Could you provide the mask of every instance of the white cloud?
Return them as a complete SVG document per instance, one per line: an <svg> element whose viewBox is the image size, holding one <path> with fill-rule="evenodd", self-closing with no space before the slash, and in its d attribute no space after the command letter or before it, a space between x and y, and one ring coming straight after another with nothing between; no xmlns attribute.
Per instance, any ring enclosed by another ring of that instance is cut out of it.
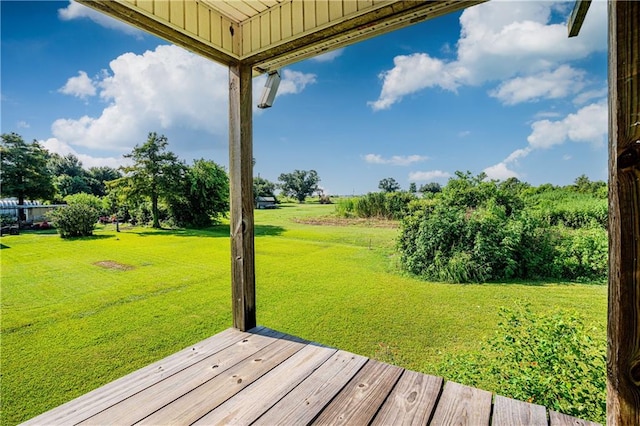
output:
<svg viewBox="0 0 640 426"><path fill-rule="evenodd" d="M555 145L561 144L568 140L575 142L586 142L595 145L602 145L606 138L608 126L608 110L606 101L591 104L582 108L575 113L569 115L563 119L555 121L545 120L536 121L532 125L532 132L527 139L531 148L535 149L540 148L549 148Z"/></svg>
<svg viewBox="0 0 640 426"><path fill-rule="evenodd" d="M228 69L173 45L160 45L154 50L141 54L125 53L110 62L110 70L98 75L92 83L99 96L107 105L99 116L85 116L78 118L61 118L52 123L52 132L54 137L70 146L115 151L129 150L135 145L144 142L149 131L166 133L170 130L201 131L223 140L228 128ZM315 82L315 76L285 69L279 95L300 93L306 86ZM89 86L71 84L67 93L77 96L82 93L89 93ZM199 144L210 148L213 142L185 140L178 143ZM78 76L68 80L87 83L86 73L80 72ZM254 82L254 92L263 90L257 78Z"/></svg>
<svg viewBox="0 0 640 426"><path fill-rule="evenodd" d="M316 83L316 75L312 74L306 74L301 72L284 69L282 75L282 80L278 89L278 96L289 94L296 94L300 93L305 89L307 85Z"/></svg>
<svg viewBox="0 0 640 426"><path fill-rule="evenodd" d="M69 78L67 82L63 87L59 89L59 92L70 95L78 97L84 99L89 96L93 96L96 95L96 88L92 80L88 77L87 73L83 71L79 71L78 76L73 77Z"/></svg>
<svg viewBox="0 0 640 426"><path fill-rule="evenodd" d="M61 20L66 21L85 18L90 20L105 28L117 30L138 37L142 37L143 32L134 27L88 7L70 0L69 5L65 8L58 9L58 15Z"/></svg>
<svg viewBox="0 0 640 426"><path fill-rule="evenodd" d="M523 77L517 77L506 81L490 92L490 96L497 98L503 103L507 105L513 105L518 103L540 99L553 99L562 98L580 91L584 86L584 71L577 70L567 65L563 65L553 71L546 71L534 75Z"/></svg>
<svg viewBox="0 0 640 426"><path fill-rule="evenodd" d="M409 175L409 181L417 181L415 182L424 181L430 181L439 180L452 177L450 173L439 170L434 170L432 171L423 171L411 172Z"/></svg>
<svg viewBox="0 0 640 426"><path fill-rule="evenodd" d="M16 123L17 128L27 129L30 128L30 124L27 122L23 120L21 120Z"/></svg>
<svg viewBox="0 0 640 426"><path fill-rule="evenodd" d="M95 83L100 90L98 96L109 104L99 117L84 116L78 119L58 119L52 125L53 136L69 144L100 149L127 149L144 140L149 131L163 131L172 127L204 131L221 136L226 130L226 120L228 100L228 71L224 68L175 46L163 45L141 55L126 53L110 62L111 73L106 73Z"/></svg>
<svg viewBox="0 0 640 426"><path fill-rule="evenodd" d="M394 68L380 74L379 78L384 81L379 100L367 103L375 110L381 110L389 108L403 97L407 95L429 87L440 87L447 90L455 91L458 85L455 75L448 69L443 61L435 59L424 53L418 53L410 55L402 55L394 57Z"/></svg>
<svg viewBox="0 0 640 426"><path fill-rule="evenodd" d="M552 121L547 119L537 121L531 124L532 132L527 138L528 146L514 151L501 162L483 170L492 179L503 179L514 176L519 177L518 173L509 169L509 165L516 164L536 149L548 149L554 146L570 141L580 143L589 143L595 146L602 146L607 136L608 128L608 109L606 99L600 102L591 104L582 108L575 113L569 114L561 120ZM562 159L569 160L573 157L566 155Z"/></svg>
<svg viewBox="0 0 640 426"><path fill-rule="evenodd" d="M330 62L334 60L338 57L342 55L344 51L344 48L339 49L333 50L311 58L312 61L321 62Z"/></svg>
<svg viewBox="0 0 640 426"><path fill-rule="evenodd" d="M471 133L471 131L467 131L469 130L465 131L462 131L458 133L458 136L462 138L469 136Z"/></svg>
<svg viewBox="0 0 640 426"><path fill-rule="evenodd" d="M490 179L505 180L511 177L520 178L519 174L514 171L509 169L507 165L506 161L484 169L483 171L487 176Z"/></svg>
<svg viewBox="0 0 640 426"><path fill-rule="evenodd" d="M410 165L414 163L421 162L428 160L427 156L416 155L402 156L395 155L389 158L385 158L378 154L367 154L363 157L366 162L372 164L385 164L397 166L406 166Z"/></svg>
<svg viewBox="0 0 640 426"><path fill-rule="evenodd" d="M595 99L599 99L607 96L608 92L608 87L598 89L585 91L581 93L574 99L573 103L576 105L582 105Z"/></svg>
<svg viewBox="0 0 640 426"><path fill-rule="evenodd" d="M127 159L123 157L118 158L112 157L96 157L79 153L66 143L54 138L39 141L42 146L50 152L59 154L65 156L69 154L73 154L81 161L84 168L108 166L108 167L117 168L127 163Z"/></svg>
<svg viewBox="0 0 640 426"><path fill-rule="evenodd" d="M466 9L460 17L461 34L457 44L457 58L449 61L434 58L425 53L418 53L407 56L402 55L394 58L394 67L380 75L383 86L378 100L367 103L375 110L386 109L406 96L426 88L435 87L455 91L460 85L479 85L487 82L531 76L548 73L565 82L572 77L578 79L571 82L571 89L566 89L568 94L574 93L582 78L578 72L569 73L565 69L557 75L559 67L569 61L584 58L593 52L606 50L606 2L594 2L583 26L580 37L568 39L565 23L551 23L552 12L558 8L553 2L510 2L492 1ZM521 99L530 100L537 96L560 96L558 89L540 87L542 80L537 78L537 90L531 91L518 80L514 80L510 86L502 87L502 96L512 103ZM525 89L530 93L519 94L519 90Z"/></svg>

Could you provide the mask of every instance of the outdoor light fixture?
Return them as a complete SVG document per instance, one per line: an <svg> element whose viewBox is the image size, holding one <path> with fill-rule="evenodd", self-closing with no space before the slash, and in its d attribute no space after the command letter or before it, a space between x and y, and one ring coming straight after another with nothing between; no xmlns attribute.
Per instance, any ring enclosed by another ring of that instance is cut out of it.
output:
<svg viewBox="0 0 640 426"><path fill-rule="evenodd" d="M263 109L271 107L276 96L277 92L281 79L279 72L276 70L274 71L270 71L262 94L260 100L260 102L257 107Z"/></svg>

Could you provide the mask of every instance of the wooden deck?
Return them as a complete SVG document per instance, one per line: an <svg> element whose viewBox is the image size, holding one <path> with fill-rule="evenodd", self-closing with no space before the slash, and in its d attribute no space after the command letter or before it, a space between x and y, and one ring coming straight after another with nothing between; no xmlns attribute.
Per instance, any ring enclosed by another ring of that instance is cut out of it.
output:
<svg viewBox="0 0 640 426"><path fill-rule="evenodd" d="M365 358L355 354L309 342L265 328L258 327L248 332L228 329L206 340L124 377L30 420L25 424L172 424L219 424L298 425L302 424L391 425L409 424L458 425L596 425L534 405L498 396L493 397L491 393Z"/></svg>

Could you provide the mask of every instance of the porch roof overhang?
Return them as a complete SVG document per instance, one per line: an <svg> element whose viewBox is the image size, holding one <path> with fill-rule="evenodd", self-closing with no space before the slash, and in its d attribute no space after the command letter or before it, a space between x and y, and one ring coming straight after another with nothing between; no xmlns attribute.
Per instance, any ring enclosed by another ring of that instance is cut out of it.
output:
<svg viewBox="0 0 640 426"><path fill-rule="evenodd" d="M416 23L463 9L487 0L442 0L420 1L383 0L170 0L76 0L81 3L224 65L231 65L241 63L252 66L254 74L268 72L311 57Z"/></svg>

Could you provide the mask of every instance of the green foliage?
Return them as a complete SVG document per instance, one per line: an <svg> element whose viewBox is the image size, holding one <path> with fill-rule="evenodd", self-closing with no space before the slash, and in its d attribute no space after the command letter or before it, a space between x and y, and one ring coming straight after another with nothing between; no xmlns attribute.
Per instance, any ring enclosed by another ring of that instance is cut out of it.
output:
<svg viewBox="0 0 640 426"><path fill-rule="evenodd" d="M223 218L229 210L229 180L226 172L223 167L212 161L201 159L194 161L193 165L186 169L183 191L171 200L169 204L172 217L179 226L206 227Z"/></svg>
<svg viewBox="0 0 640 426"><path fill-rule="evenodd" d="M608 200L606 198L599 198L589 193L583 193L564 188L557 188L557 189L523 197L527 207L539 217L550 225L562 225L576 229L590 226L595 223L606 230L608 223Z"/></svg>
<svg viewBox="0 0 640 426"><path fill-rule="evenodd" d="M48 216L54 224L62 238L91 236L101 212L103 204L99 198L89 194L80 193L68 196L65 199L67 206L58 208L50 212Z"/></svg>
<svg viewBox="0 0 640 426"><path fill-rule="evenodd" d="M124 155L125 158L132 158L134 165L122 168L125 174L123 178L115 181L121 192L128 196L140 199L147 199L151 201L152 226L160 229L160 217L159 202L163 200L167 201L179 194L185 168L174 153L166 150L168 143L167 138L163 135L159 136L154 131L148 134L147 142L141 146L135 146L131 153Z"/></svg>
<svg viewBox="0 0 640 426"><path fill-rule="evenodd" d="M389 193L396 192L400 190L401 188L399 183L393 178L389 177L390 178L385 178L379 181L378 187L382 192Z"/></svg>
<svg viewBox="0 0 640 426"><path fill-rule="evenodd" d="M438 193L442 191L442 188L440 184L436 182L432 182L423 185L419 188L419 192L424 193L431 193L433 194Z"/></svg>
<svg viewBox="0 0 640 426"><path fill-rule="evenodd" d="M559 270L559 275L569 277L581 281L589 281L600 280L607 276L608 266L608 237L606 229L596 226L592 226L575 230L565 229L559 228L562 236L559 240L556 246L556 254L554 258L554 264Z"/></svg>
<svg viewBox="0 0 640 426"><path fill-rule="evenodd" d="M551 409L578 417L604 423L606 410L606 364L605 341L593 337L594 329L586 326L583 319L575 314L564 311L558 311L547 314L534 313L529 305L517 306L513 309L500 308L498 330L480 353L450 356L438 366L437 373L448 379L491 390L505 396L545 406Z"/></svg>
<svg viewBox="0 0 640 426"><path fill-rule="evenodd" d="M318 183L320 182L320 178L315 170L306 171L304 170L296 170L291 173L283 173L277 178L281 182L280 189L284 195L294 197L299 203L303 203L307 197L318 191Z"/></svg>
<svg viewBox="0 0 640 426"><path fill-rule="evenodd" d="M102 166L100 167L90 167L87 173L89 177L88 182L91 189L91 193L97 196L105 196L107 193L107 187L106 182L112 181L122 177L122 174L116 169L106 166Z"/></svg>
<svg viewBox="0 0 640 426"><path fill-rule="evenodd" d="M25 143L21 136L15 133L1 134L0 155L0 197L18 197L18 204L22 205L26 199L35 200L39 199L48 200L52 199L54 194L54 188L51 174L47 168L47 152L36 140L30 144ZM19 211L20 218L24 220L24 211Z"/></svg>
<svg viewBox="0 0 640 426"><path fill-rule="evenodd" d="M428 279L450 282L479 282L516 279L558 279L602 281L607 277L607 245L606 230L601 224L606 221L606 201L593 199L591 195L579 194L562 189L546 189L539 193L533 192L529 186L513 179L504 182L488 181L483 173L475 177L468 173L457 172L441 192L423 204L417 203L410 206L409 213L402 220L402 230L398 244L403 266L412 273ZM571 203L579 197L584 203ZM559 197L559 202L551 203L553 197ZM553 210L546 207L555 206Z"/></svg>
<svg viewBox="0 0 640 426"><path fill-rule="evenodd" d="M378 192L374 193L369 193L364 196L338 199L336 210L337 214L342 217L374 218L383 219L398 220L406 216L409 210L409 204L417 198L414 194L406 192Z"/></svg>
<svg viewBox="0 0 640 426"><path fill-rule="evenodd" d="M254 199L257 197L275 197L276 184L268 180L261 177L254 177L253 182L253 191Z"/></svg>

